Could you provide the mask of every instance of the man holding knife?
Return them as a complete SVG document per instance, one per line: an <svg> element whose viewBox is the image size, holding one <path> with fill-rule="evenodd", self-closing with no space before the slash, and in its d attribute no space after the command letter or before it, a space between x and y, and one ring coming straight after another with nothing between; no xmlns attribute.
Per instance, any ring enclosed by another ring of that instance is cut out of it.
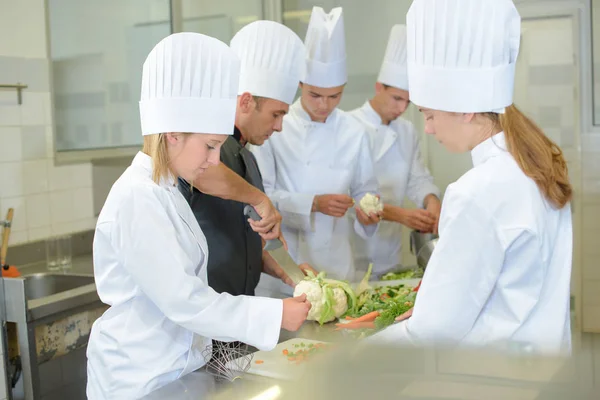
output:
<svg viewBox="0 0 600 400"><path fill-rule="evenodd" d="M279 225L275 224L276 233L267 231L273 226L264 220L253 221L244 215L245 202L253 206L263 219L260 207L264 204L248 202L248 198L264 196L262 178L254 157L244 146L248 143L261 146L274 132L281 130L282 120L294 98L304 65L304 46L295 33L281 24L271 21L256 21L242 28L232 40L230 46L242 61L234 135L223 144L221 151L222 166L209 168L193 186L182 180L178 181L180 190L189 203L206 237L211 251L208 262L208 280L211 287L218 292L225 292L235 295L253 295L263 272L279 279L293 287L293 283L273 258L263 248L263 239L272 239L279 236ZM223 174L235 173L242 182L239 186L247 191L246 196L235 195L221 184ZM311 268L302 264L301 269Z"/></svg>

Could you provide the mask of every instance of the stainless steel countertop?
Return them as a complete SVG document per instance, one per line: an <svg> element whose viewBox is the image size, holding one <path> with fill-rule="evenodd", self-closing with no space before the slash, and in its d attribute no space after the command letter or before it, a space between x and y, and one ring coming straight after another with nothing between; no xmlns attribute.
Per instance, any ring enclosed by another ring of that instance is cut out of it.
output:
<svg viewBox="0 0 600 400"><path fill-rule="evenodd" d="M588 353L580 350L591 345L582 346L580 342L591 341L591 337L574 335L573 358L565 365L552 360L515 360L504 355L494 356L451 353L419 349L398 351L390 349L377 353L362 354L360 362L353 359L354 350L344 352L346 360L336 360L337 364L321 367L311 365L310 372L305 381L298 383L283 382L256 376L248 375L231 383L216 378L203 369L194 372L155 391L143 399L168 399L172 400L197 399L251 399L267 390L273 389L282 390L281 396L264 398L292 399L301 398L327 399L331 398L358 399L368 399L376 393L378 398L420 398L437 399L448 398L449 393L458 390L472 398L486 398L490 392L502 398L547 399L596 399L600 388L595 386ZM296 337L327 341L340 341L340 334L327 325L322 327L313 322L306 322L298 332L281 331L280 342ZM72 268L67 273L93 275L92 259L90 255L73 259ZM44 262L20 267L22 275L47 272ZM268 294L266 290L261 290L262 295ZM282 297L274 293L272 297Z"/></svg>

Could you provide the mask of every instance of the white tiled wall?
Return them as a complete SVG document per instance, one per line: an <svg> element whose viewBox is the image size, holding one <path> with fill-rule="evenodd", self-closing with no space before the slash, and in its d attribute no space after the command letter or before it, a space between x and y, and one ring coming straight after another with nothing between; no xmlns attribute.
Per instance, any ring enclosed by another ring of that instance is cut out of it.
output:
<svg viewBox="0 0 600 400"><path fill-rule="evenodd" d="M11 245L42 239L51 234L59 234L91 229L95 222L92 200L92 171L90 163L55 167L53 156L53 125L51 107L49 63L47 57L44 0L0 0L0 37L12 38L0 41L0 81L7 84L20 82L30 86L23 93L23 104L18 106L16 91L0 91L0 218L4 217L9 207L16 208L10 241Z"/></svg>

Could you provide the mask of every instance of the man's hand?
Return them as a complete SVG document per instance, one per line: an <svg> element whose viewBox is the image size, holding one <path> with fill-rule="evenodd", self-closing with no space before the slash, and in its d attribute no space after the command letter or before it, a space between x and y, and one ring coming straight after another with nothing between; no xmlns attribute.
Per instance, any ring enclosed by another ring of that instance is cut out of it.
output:
<svg viewBox="0 0 600 400"><path fill-rule="evenodd" d="M278 278L293 289L296 285L289 277L280 265L270 256L263 256L263 272L264 272L276 278ZM307 263L299 264L299 267L305 275L308 275L308 271L311 271L315 276L319 273L314 269Z"/></svg>
<svg viewBox="0 0 600 400"><path fill-rule="evenodd" d="M282 217L272 203L268 197L265 194L262 199L257 203L252 205L262 219L259 221L254 221L251 219L247 219L252 229L256 232L265 240L280 239L287 250L287 244L281 232L281 225Z"/></svg>
<svg viewBox="0 0 600 400"><path fill-rule="evenodd" d="M384 211L384 219L390 221L398 222L410 228L426 233L432 232L436 221L432 214L429 211L420 209L407 209L396 206L385 204Z"/></svg>
<svg viewBox="0 0 600 400"><path fill-rule="evenodd" d="M432 232L435 234L438 234L439 219L441 211L441 203L437 196L431 194L426 197L424 201L425 209L435 218L435 222L432 228Z"/></svg>
<svg viewBox="0 0 600 400"><path fill-rule="evenodd" d="M355 207L356 213L357 218L360 223L365 226L376 224L380 222L382 218L382 214L380 213L371 213L367 215L360 207Z"/></svg>
<svg viewBox="0 0 600 400"><path fill-rule="evenodd" d="M344 216L349 208L354 205L354 200L349 195L343 194L328 194L326 195L317 195L314 199L312 211L339 218Z"/></svg>
<svg viewBox="0 0 600 400"><path fill-rule="evenodd" d="M303 263L299 265L299 267L305 275L309 275L308 274L309 271L313 273L315 276L318 275L318 272L311 266L307 263Z"/></svg>
<svg viewBox="0 0 600 400"><path fill-rule="evenodd" d="M275 263L276 264L269 266L269 271L264 271L267 273L272 276L276 278L278 278L282 281L287 285L293 288L296 287L294 283L285 272L279 265Z"/></svg>

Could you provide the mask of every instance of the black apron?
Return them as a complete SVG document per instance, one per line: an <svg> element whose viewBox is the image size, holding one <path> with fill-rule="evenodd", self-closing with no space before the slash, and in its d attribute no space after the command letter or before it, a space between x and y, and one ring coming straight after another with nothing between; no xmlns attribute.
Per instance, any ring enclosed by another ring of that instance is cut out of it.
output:
<svg viewBox="0 0 600 400"><path fill-rule="evenodd" d="M188 202L207 240L209 252L208 263L208 284L219 293L225 292L234 295L254 295L255 289L258 284L262 270L262 244L260 236L252 230L243 213L244 203L219 198L205 194L196 189L190 190L190 184L180 178L178 187ZM239 144L240 134L236 127L236 136L227 138L221 149L220 157L221 162L254 186L264 192L261 175L254 155Z"/></svg>

